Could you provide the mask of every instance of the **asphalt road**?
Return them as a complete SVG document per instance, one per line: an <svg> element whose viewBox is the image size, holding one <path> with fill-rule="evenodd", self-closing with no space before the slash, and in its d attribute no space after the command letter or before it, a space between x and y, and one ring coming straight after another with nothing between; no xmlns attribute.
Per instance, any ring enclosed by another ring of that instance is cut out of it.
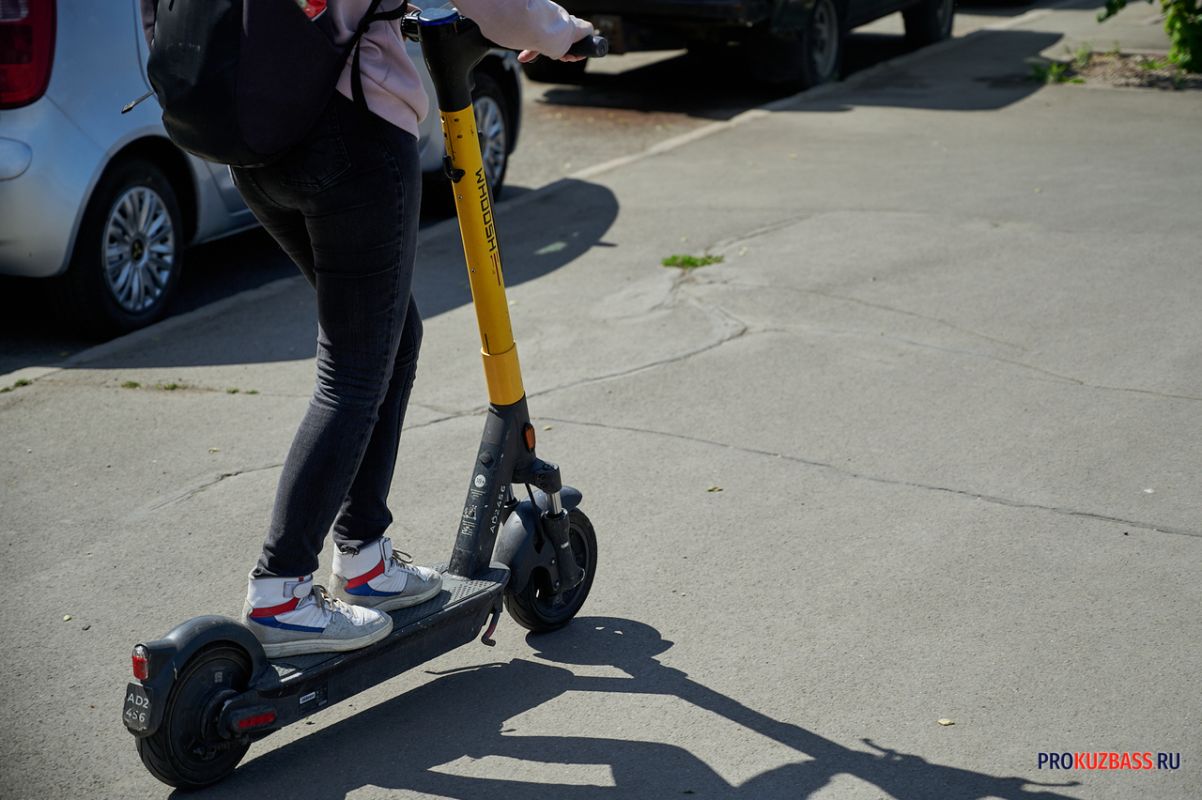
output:
<svg viewBox="0 0 1202 800"><path fill-rule="evenodd" d="M788 91L751 84L730 64L701 62L680 52L626 54L592 63L581 87L524 82L523 124L518 147L511 160L503 200L511 199L590 166L644 150L664 140L788 95ZM256 231L194 248L187 255L185 272L170 314L180 314L294 274L294 268L264 233ZM62 331L42 282L0 279L0 376L25 367L50 366L95 344L97 340ZM847 76L910 51L902 39L901 16L897 13L859 29L850 38L844 61ZM958 11L955 36L961 36L1044 6L1047 2L1031 5L969 6ZM437 223L442 217L427 213L422 224Z"/></svg>

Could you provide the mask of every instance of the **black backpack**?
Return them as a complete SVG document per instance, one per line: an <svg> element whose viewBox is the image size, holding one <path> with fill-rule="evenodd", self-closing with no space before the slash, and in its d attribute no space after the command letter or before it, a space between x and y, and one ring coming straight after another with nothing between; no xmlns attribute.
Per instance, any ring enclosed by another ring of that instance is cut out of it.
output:
<svg viewBox="0 0 1202 800"><path fill-rule="evenodd" d="M246 167L266 165L284 154L311 130L328 102L352 48L354 52L352 78L354 101L364 111L358 41L373 22L399 19L407 10L407 1L394 11L378 12L382 0L373 0L349 43L335 44L335 27L324 0L157 0L157 11L147 70L150 83L163 110L163 123L170 138L182 149L208 161Z"/></svg>

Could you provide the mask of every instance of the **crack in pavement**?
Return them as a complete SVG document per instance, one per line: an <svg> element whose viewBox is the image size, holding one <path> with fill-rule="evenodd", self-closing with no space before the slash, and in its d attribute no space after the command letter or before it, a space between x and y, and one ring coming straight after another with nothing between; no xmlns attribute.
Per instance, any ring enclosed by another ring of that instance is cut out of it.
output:
<svg viewBox="0 0 1202 800"><path fill-rule="evenodd" d="M284 464L280 462L228 472L220 473L214 478L179 492L172 496L156 503L150 505L139 512L135 512L134 516L148 514L178 503L184 502L198 495L219 484L226 479L252 473L281 468Z"/></svg>
<svg viewBox="0 0 1202 800"><path fill-rule="evenodd" d="M526 396L534 397L625 377L687 360L720 347L748 333L749 329L746 324L718 306L708 306L690 297L690 303L712 319L718 317L721 321L719 328L725 328L727 332L701 346L677 355L667 357L626 369L581 379L535 391ZM681 281L673 286L672 292L676 293L685 282Z"/></svg>
<svg viewBox="0 0 1202 800"><path fill-rule="evenodd" d="M741 319L728 311L722 311L725 315L745 326L748 334L778 333L785 334L808 332L836 336L841 335L876 340L881 338L917 348L970 357L999 363L1040 374L1059 382L1099 391L1145 395L1169 400L1202 401L1202 396L1174 393L1136 387L1129 387L1098 384L1021 361L972 350L945 346L920 341L879 331L875 333L850 329L838 329L815 326L783 326L757 325ZM824 296L831 296L818 292L754 284L741 284L769 290L783 289ZM961 328L945 321L914 314L919 317L946 324L963 332L990 339L990 337ZM711 281L694 285L736 285L728 282ZM895 310L903 314L908 312L881 306L885 310ZM993 340L1016 347L1000 340Z"/></svg>
<svg viewBox="0 0 1202 800"><path fill-rule="evenodd" d="M783 286L776 286L751 282L714 279L712 280L698 280L699 285L731 286L739 288L764 289L770 291L784 291L846 302L901 315L936 323L965 334L1020 351L1025 352L1029 349L1018 344L997 338L963 327L943 318L930 316L911 311L850 296L797 287Z"/></svg>
<svg viewBox="0 0 1202 800"><path fill-rule="evenodd" d="M954 495L1012 508L1046 511L1055 514L1115 523L1156 533L1163 533L1202 539L1202 532L1059 506L1048 506L969 490L873 475L843 468L828 462L738 445L720 441L660 430L554 417L542 417L550 422L665 437L708 446L723 448L751 455L763 456L826 470L850 478L890 486L912 488Z"/></svg>

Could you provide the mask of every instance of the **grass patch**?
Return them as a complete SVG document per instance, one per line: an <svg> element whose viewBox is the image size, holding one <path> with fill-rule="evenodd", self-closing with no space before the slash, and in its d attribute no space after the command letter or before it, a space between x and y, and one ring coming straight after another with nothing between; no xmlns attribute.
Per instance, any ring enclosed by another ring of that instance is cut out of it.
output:
<svg viewBox="0 0 1202 800"><path fill-rule="evenodd" d="M174 391L180 389L185 388L183 384L172 382L170 383L161 383L156 385L156 388L162 391Z"/></svg>
<svg viewBox="0 0 1202 800"><path fill-rule="evenodd" d="M258 395L260 391L253 389L246 391L246 394L251 395Z"/></svg>
<svg viewBox="0 0 1202 800"><path fill-rule="evenodd" d="M32 381L25 379L19 379L8 387L0 388L0 393L8 393L16 389L31 385Z"/></svg>
<svg viewBox="0 0 1202 800"><path fill-rule="evenodd" d="M139 382L130 380L123 382L120 386L125 389L138 389L142 386Z"/></svg>
<svg viewBox="0 0 1202 800"><path fill-rule="evenodd" d="M1072 66L1077 70L1081 70L1088 66L1092 58L1093 49L1091 44L1085 43L1073 52L1072 61Z"/></svg>
<svg viewBox="0 0 1202 800"><path fill-rule="evenodd" d="M1175 66L1166 58L1156 58L1141 56L1137 62L1138 69L1149 72L1153 71L1168 70L1172 70Z"/></svg>
<svg viewBox="0 0 1202 800"><path fill-rule="evenodd" d="M235 387L231 387L226 389L226 394L238 394L240 391L240 389Z"/></svg>
<svg viewBox="0 0 1202 800"><path fill-rule="evenodd" d="M696 256L685 254L674 254L661 260L662 267L674 267L686 269L690 269L702 267L724 262L724 257L720 255L715 255L705 254L700 256Z"/></svg>
<svg viewBox="0 0 1202 800"><path fill-rule="evenodd" d="M1046 84L1060 84L1067 83L1080 84L1085 82L1083 78L1076 75L1072 64L1058 61L1038 61L1031 64L1031 76L1033 80Z"/></svg>

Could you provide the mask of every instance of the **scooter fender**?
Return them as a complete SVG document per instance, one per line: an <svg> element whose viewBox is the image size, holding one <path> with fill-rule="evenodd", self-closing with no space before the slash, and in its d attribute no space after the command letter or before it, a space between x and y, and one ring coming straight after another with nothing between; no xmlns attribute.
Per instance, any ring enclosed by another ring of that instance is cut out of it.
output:
<svg viewBox="0 0 1202 800"><path fill-rule="evenodd" d="M552 547L547 546L537 528L538 519L542 512L549 509L550 499L548 495L537 489L533 491L535 503L531 503L529 499L522 500L503 525L494 552L494 560L508 567L512 571L505 591L513 593L521 592L526 586L534 569L541 567L550 571L554 553ZM561 491L561 505L566 511L578 507L582 499L582 493L575 488L565 485Z"/></svg>
<svg viewBox="0 0 1202 800"><path fill-rule="evenodd" d="M226 617L209 615L191 619L177 626L161 639L142 643L149 653L149 675L146 681L132 681L127 688L123 721L130 733L139 738L152 735L161 724L170 691L180 672L192 657L205 648L218 643L228 643L239 647L245 651L251 663L251 686L270 668L260 642L242 625Z"/></svg>

